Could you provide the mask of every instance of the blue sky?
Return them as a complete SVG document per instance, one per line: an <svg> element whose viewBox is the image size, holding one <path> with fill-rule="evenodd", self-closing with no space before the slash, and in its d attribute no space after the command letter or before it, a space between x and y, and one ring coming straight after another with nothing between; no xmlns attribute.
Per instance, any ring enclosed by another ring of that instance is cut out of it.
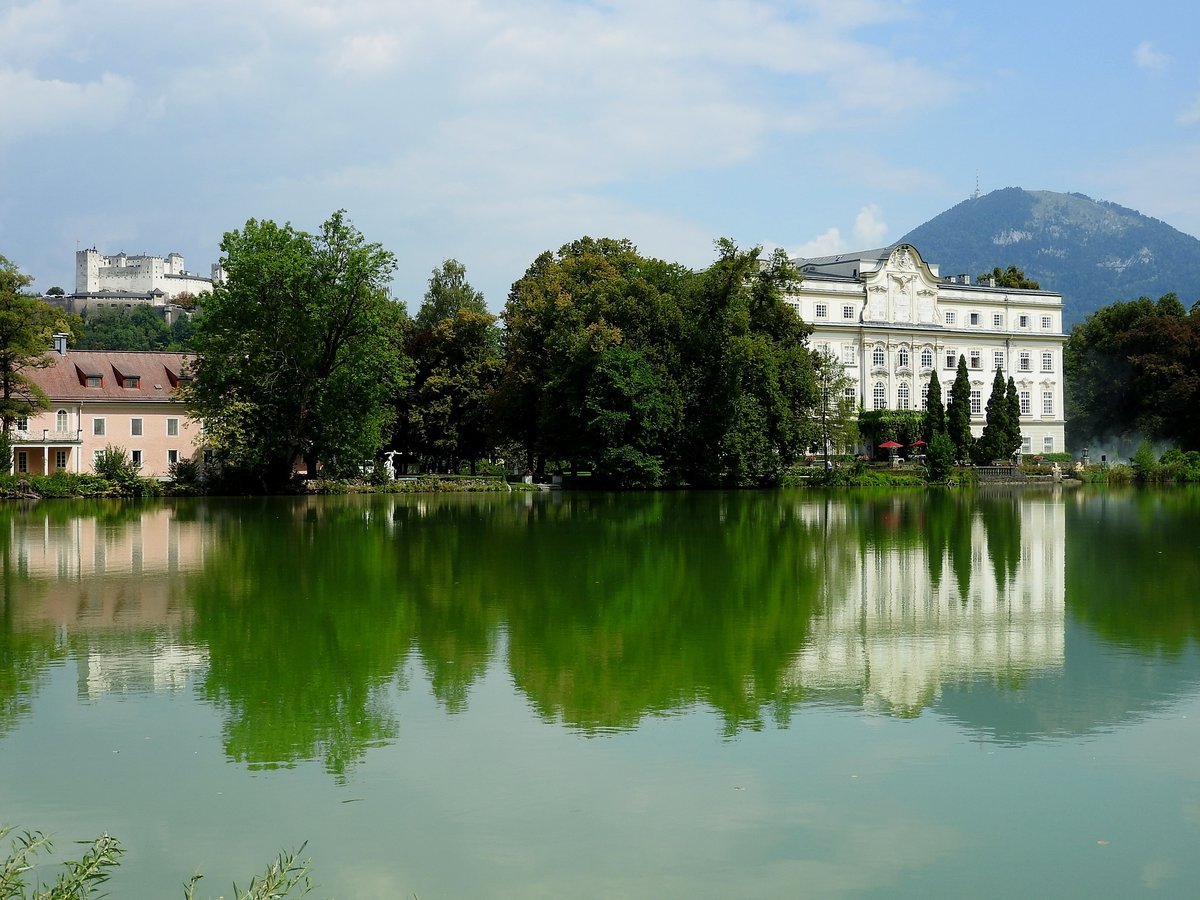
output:
<svg viewBox="0 0 1200 900"><path fill-rule="evenodd" d="M160 255L180 251L192 270L204 272L218 258L221 235L255 216L314 230L336 208L399 258L394 292L415 311L432 269L448 256L459 259L494 311L535 256L585 234L631 238L643 253L698 267L710 263L718 236L808 255L887 244L972 193L1010 186L1082 193L1136 209L1200 236L1200 6L1181 0L1154 0L1141 4L967 0L661 0L337 0L105 0L0 0L0 252L36 278L36 287L72 286L75 247Z"/></svg>

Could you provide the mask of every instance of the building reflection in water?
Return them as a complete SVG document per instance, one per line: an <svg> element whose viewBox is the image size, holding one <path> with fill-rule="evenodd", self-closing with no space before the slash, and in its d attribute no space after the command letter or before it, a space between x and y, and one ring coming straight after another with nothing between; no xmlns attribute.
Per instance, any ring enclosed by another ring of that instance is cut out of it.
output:
<svg viewBox="0 0 1200 900"><path fill-rule="evenodd" d="M1061 670L1064 663L1065 625L1065 529L1063 504L1041 493L1016 493L994 498L1004 521L989 521L988 497L970 505L961 500L948 545L936 539L936 524L926 520L931 510L900 498L871 508L870 514L882 523L871 541L855 542L852 536L862 531L858 507L848 504L805 506L805 516L832 537L821 551L829 556L818 609L805 644L794 660L791 679L808 699L844 700L856 694L864 707L913 716L940 696L942 685L980 679L1002 679ZM921 539L903 541L906 522ZM852 548L838 552L839 536Z"/></svg>

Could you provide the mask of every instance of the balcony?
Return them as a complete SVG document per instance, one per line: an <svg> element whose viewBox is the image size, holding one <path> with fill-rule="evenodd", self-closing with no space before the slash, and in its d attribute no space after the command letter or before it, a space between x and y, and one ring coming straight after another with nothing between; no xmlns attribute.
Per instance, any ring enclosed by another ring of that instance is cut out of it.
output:
<svg viewBox="0 0 1200 900"><path fill-rule="evenodd" d="M40 446L51 445L77 445L82 444L82 429L77 429L66 431L60 431L48 429L42 429L40 433L25 431L12 431L13 446L32 445Z"/></svg>

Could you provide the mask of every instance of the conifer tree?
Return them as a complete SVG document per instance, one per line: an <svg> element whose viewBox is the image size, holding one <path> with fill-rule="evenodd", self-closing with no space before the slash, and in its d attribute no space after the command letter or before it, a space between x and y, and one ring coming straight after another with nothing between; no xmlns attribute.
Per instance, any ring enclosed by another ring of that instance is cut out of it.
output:
<svg viewBox="0 0 1200 900"><path fill-rule="evenodd" d="M955 449L956 458L960 460L972 459L972 449L975 442L971 431L970 380L965 357L960 355L955 379L950 392L950 399L946 409L947 419L947 431Z"/></svg>
<svg viewBox="0 0 1200 900"><path fill-rule="evenodd" d="M997 459L1008 455L1005 451L1010 442L1010 428L1008 420L1008 409L1006 393L1006 383L1001 369L997 368L993 382L992 389L986 409L986 423L980 438L976 444L974 460L978 465L986 465Z"/></svg>
<svg viewBox="0 0 1200 900"><path fill-rule="evenodd" d="M1010 375L1008 381L1005 401L1006 415L1006 432L1007 444L1002 447L1003 456L1011 457L1021 448L1023 441L1021 430L1021 414L1019 396L1014 380Z"/></svg>
<svg viewBox="0 0 1200 900"><path fill-rule="evenodd" d="M922 438L926 443L927 447L932 444L933 436L938 433L944 433L946 429L946 419L940 384L936 371L931 373L928 393L926 401L926 409L922 429Z"/></svg>

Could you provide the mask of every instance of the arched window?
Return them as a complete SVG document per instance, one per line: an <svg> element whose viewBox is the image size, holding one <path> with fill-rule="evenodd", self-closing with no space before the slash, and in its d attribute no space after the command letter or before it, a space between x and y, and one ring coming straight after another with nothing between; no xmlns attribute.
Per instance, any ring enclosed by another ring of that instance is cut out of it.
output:
<svg viewBox="0 0 1200 900"><path fill-rule="evenodd" d="M885 364L885 353L882 346L876 346L873 351L872 358L873 365L877 367L883 367Z"/></svg>
<svg viewBox="0 0 1200 900"><path fill-rule="evenodd" d="M878 410L886 409L886 385L882 382L875 382L873 389L873 409Z"/></svg>
<svg viewBox="0 0 1200 900"><path fill-rule="evenodd" d="M898 350L897 360L899 368L908 368L909 366L910 355L908 349L903 347Z"/></svg>
<svg viewBox="0 0 1200 900"><path fill-rule="evenodd" d="M906 383L901 383L898 387L898 408L902 410L906 410L910 408L910 386Z"/></svg>
<svg viewBox="0 0 1200 900"><path fill-rule="evenodd" d="M921 410L928 410L928 397L930 386L927 381L921 388Z"/></svg>
<svg viewBox="0 0 1200 900"><path fill-rule="evenodd" d="M933 366L933 353L931 349L926 348L921 351L921 367L924 369L931 369Z"/></svg>
<svg viewBox="0 0 1200 900"><path fill-rule="evenodd" d="M56 430L60 433L65 433L68 429L68 412L64 409L59 409L56 413Z"/></svg>

